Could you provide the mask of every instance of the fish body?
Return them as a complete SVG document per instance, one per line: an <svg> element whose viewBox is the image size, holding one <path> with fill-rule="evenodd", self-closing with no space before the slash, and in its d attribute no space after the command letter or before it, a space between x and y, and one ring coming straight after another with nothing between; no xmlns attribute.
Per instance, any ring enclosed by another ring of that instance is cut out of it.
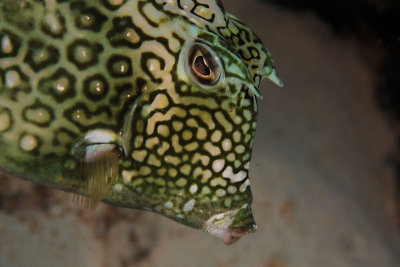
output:
<svg viewBox="0 0 400 267"><path fill-rule="evenodd" d="M258 88L262 78L266 77L280 85L272 58L258 37L237 18L225 12L221 2L209 0L98 0L0 0L0 169L46 186L86 196L92 199L92 203L103 201L113 205L154 211L186 225L205 230L230 244L246 233L253 232L256 228L251 209L252 196L249 184L249 168L253 141L256 125Z"/></svg>

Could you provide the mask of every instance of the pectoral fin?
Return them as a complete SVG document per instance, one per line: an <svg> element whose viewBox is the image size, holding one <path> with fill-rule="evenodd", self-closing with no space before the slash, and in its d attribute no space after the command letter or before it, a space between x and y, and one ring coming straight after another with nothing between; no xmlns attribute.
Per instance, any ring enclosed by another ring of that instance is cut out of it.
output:
<svg viewBox="0 0 400 267"><path fill-rule="evenodd" d="M101 199L104 198L111 189L117 178L119 169L119 159L121 152L119 144L119 136L110 130L95 130L88 133L81 139L77 142L72 151L78 165L77 169L80 182L79 184L80 190L87 198L77 197L77 202L87 207L94 208Z"/></svg>

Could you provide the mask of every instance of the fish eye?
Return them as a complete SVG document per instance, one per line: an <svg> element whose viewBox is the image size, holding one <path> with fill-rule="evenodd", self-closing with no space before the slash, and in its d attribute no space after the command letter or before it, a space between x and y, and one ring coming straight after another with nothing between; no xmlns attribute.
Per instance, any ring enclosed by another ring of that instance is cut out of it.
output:
<svg viewBox="0 0 400 267"><path fill-rule="evenodd" d="M187 67L190 71L191 76L201 85L206 86L213 86L217 84L221 79L222 73L222 69L221 62L211 49L207 46L199 43L195 43L189 48L187 55Z"/></svg>

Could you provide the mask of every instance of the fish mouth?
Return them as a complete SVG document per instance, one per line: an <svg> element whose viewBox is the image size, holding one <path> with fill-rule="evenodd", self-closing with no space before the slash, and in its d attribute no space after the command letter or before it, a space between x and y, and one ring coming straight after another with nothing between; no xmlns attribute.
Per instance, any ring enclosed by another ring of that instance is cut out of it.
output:
<svg viewBox="0 0 400 267"><path fill-rule="evenodd" d="M237 241L242 237L250 233L254 233L256 231L257 227L252 214L251 208L249 204L245 204L240 208L211 216L205 223L205 231L208 232L222 241L227 245L231 245Z"/></svg>

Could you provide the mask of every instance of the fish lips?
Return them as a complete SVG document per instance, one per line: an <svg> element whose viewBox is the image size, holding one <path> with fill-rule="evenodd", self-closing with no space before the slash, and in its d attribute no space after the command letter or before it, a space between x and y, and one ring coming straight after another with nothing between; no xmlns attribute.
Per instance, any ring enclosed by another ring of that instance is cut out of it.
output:
<svg viewBox="0 0 400 267"><path fill-rule="evenodd" d="M257 227L252 214L250 204L245 204L240 208L222 213L216 214L210 217L206 222L204 227L206 232L208 232L222 241L227 245L231 245L237 241L243 236L256 231Z"/></svg>

